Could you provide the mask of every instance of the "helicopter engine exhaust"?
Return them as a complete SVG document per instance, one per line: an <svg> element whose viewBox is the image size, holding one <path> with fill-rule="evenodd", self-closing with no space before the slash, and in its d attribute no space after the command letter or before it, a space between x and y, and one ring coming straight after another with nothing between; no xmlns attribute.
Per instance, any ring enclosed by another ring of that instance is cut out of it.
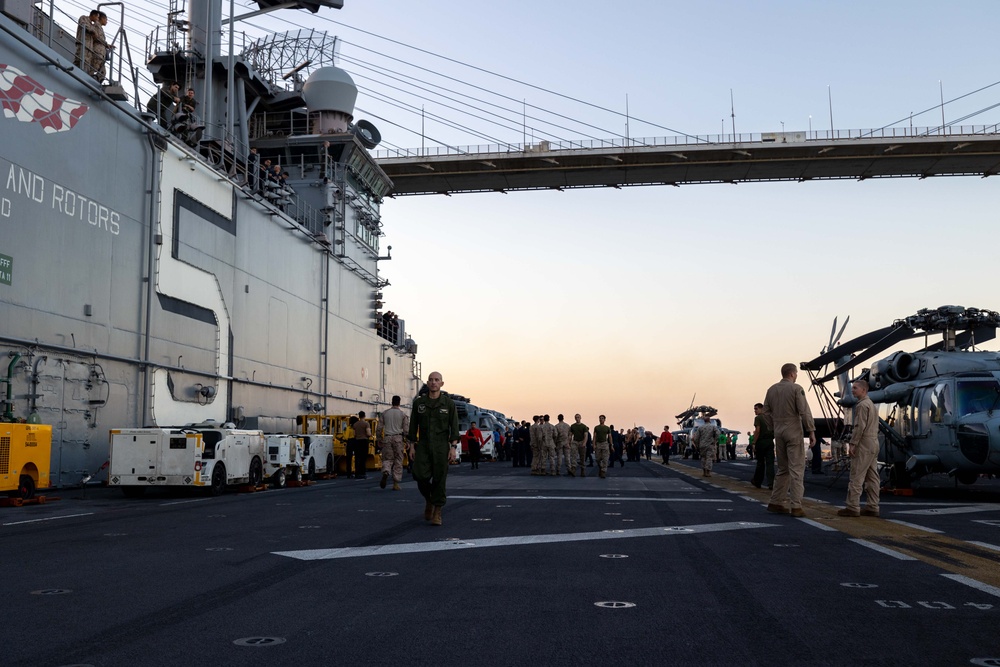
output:
<svg viewBox="0 0 1000 667"><path fill-rule="evenodd" d="M885 371L889 378L897 382L905 382L914 379L917 375L919 371L919 360L915 358L912 354L904 352L898 352L883 362L887 367Z"/></svg>

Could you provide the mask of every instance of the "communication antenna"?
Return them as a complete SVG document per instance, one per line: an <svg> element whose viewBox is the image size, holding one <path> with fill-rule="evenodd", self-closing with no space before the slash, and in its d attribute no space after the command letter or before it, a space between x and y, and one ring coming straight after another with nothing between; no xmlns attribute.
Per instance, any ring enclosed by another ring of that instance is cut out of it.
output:
<svg viewBox="0 0 1000 667"><path fill-rule="evenodd" d="M734 98L733 91L731 88L730 92L731 96L731 111L732 127L732 131L734 136L733 141L736 142L735 121Z"/></svg>

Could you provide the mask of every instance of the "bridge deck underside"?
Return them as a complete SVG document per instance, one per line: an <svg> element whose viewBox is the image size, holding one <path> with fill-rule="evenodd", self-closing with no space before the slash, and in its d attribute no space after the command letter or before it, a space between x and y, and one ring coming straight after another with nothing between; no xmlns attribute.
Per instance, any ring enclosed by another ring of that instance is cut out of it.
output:
<svg viewBox="0 0 1000 667"><path fill-rule="evenodd" d="M972 175L987 176L1000 173L1000 138L996 134L940 137L883 140L860 139L779 144L769 143L719 144L469 154L426 157L383 158L377 161L395 185L394 195L602 187L838 179Z"/></svg>

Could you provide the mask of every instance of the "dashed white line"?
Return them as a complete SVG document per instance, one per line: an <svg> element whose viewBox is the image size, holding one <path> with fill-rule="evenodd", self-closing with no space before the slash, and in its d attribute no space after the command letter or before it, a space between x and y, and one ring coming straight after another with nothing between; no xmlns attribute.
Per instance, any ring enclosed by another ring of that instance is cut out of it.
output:
<svg viewBox="0 0 1000 667"><path fill-rule="evenodd" d="M183 504L198 502L203 502L212 499L210 498L198 498L186 500L176 501L161 503L160 506L167 506Z"/></svg>
<svg viewBox="0 0 1000 667"><path fill-rule="evenodd" d="M900 560L909 561L915 561L919 559L905 554L862 539L852 539L850 541L873 550Z"/></svg>
<svg viewBox="0 0 1000 667"><path fill-rule="evenodd" d="M962 575L954 574L942 574L941 576L981 591L996 597L1000 597L1000 588L994 587Z"/></svg>
<svg viewBox="0 0 1000 667"><path fill-rule="evenodd" d="M48 521L70 518L92 515L94 513L82 513L80 514L66 515L51 517L27 520L23 521L3 523L4 526L8 526L31 523L37 522Z"/></svg>
<svg viewBox="0 0 1000 667"><path fill-rule="evenodd" d="M837 532L837 529L807 518L801 518L800 521L807 524L825 531Z"/></svg>
<svg viewBox="0 0 1000 667"><path fill-rule="evenodd" d="M939 506L927 509L899 511L898 514L923 515L945 515L1000 511L1000 506L994 505L968 505L964 506Z"/></svg>
<svg viewBox="0 0 1000 667"><path fill-rule="evenodd" d="M934 529L916 524L911 523L900 520L894 519L887 519L887 521L900 525L925 531L931 533L944 534L944 531Z"/></svg>

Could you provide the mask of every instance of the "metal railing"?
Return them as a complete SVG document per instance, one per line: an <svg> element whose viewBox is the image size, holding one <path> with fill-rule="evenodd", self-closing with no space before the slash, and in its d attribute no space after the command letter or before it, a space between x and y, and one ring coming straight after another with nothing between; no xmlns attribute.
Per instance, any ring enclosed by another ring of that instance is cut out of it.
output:
<svg viewBox="0 0 1000 667"><path fill-rule="evenodd" d="M911 127L889 127L870 129L823 130L702 135L683 135L667 137L641 138L616 137L605 139L570 141L543 141L532 143L491 144L460 146L434 146L410 149L378 149L373 152L376 160L399 158L526 153L544 153L555 151L703 146L763 143L790 143L825 142L845 140L880 140L889 139L992 135L1000 133L1000 123L990 125Z"/></svg>

